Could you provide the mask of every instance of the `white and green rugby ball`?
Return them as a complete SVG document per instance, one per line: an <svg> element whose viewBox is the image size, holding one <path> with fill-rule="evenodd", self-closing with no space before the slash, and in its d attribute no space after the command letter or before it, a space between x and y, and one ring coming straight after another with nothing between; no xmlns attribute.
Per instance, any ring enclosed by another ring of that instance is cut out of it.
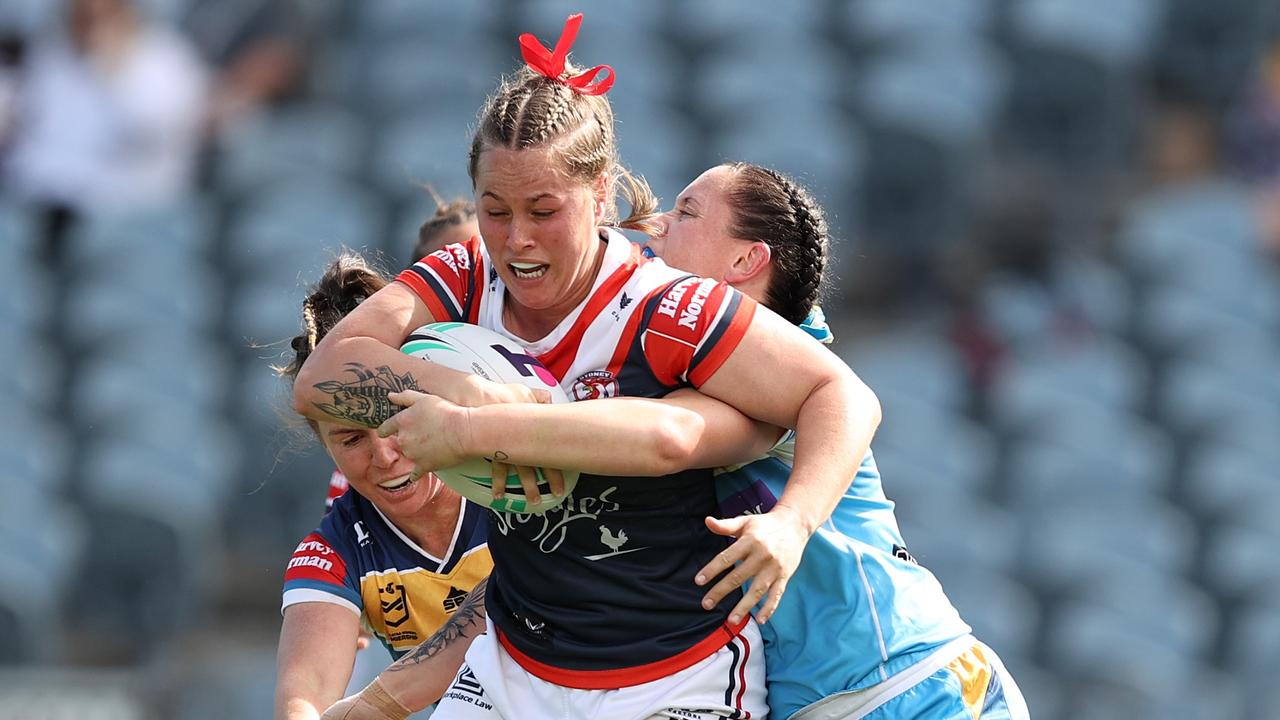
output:
<svg viewBox="0 0 1280 720"><path fill-rule="evenodd" d="M456 370L475 374L493 382L518 384L550 392L553 403L570 402L569 398L548 370L516 343L491 330L475 325L456 322L439 322L425 325L412 332L401 347L402 352ZM507 477L505 497L495 501L492 495L491 462L484 459L473 459L454 467L433 471L443 482L471 501L498 511L539 514L560 504L564 500L554 496L542 473L538 471L540 500L536 505L527 499L518 476L513 472ZM565 494L572 492L580 472L564 470Z"/></svg>

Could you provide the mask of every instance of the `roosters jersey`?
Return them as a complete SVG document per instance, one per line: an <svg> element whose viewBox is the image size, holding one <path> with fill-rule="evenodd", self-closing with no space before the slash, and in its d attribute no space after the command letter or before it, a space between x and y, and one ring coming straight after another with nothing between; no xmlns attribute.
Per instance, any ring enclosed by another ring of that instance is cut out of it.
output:
<svg viewBox="0 0 1280 720"><path fill-rule="evenodd" d="M426 640L446 621L473 587L490 573L492 562L486 544L488 525L481 507L463 501L452 543L443 557L433 557L393 526L371 502L356 492L347 492L337 499L317 529L307 536L296 548L285 572L282 608L305 602L328 602L346 607L361 617L362 624L397 658Z"/></svg>
<svg viewBox="0 0 1280 720"><path fill-rule="evenodd" d="M487 609L509 654L531 674L563 686L591 689L616 688L647 682L690 666L722 648L741 628L727 625L727 615L741 595L732 593L710 612L700 606L705 589L692 583L697 571L728 545L728 539L709 533L702 519L717 508L711 471L701 470L654 478L620 478L583 474L565 503L541 515L490 513L490 543L495 567L487 591ZM638 247L616 232L608 231L603 265L587 298L546 337L530 343L507 332L501 318L506 291L479 239L448 247L418 262L398 277L426 303L436 320L472 322L508 336L544 364L574 400L624 395L660 397L681 386L699 386L715 373L744 336L756 304L725 284L692 276L641 256Z"/></svg>

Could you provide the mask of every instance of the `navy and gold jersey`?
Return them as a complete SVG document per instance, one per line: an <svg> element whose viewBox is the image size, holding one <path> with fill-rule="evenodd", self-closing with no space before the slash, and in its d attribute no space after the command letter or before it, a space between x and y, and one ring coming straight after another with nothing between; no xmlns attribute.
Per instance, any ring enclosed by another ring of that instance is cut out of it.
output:
<svg viewBox="0 0 1280 720"><path fill-rule="evenodd" d="M442 558L433 557L392 525L372 503L352 489L337 499L319 527L298 544L284 574L283 608L302 602L327 602L347 607L360 616L364 625L398 658L432 635L456 609L468 592L492 571L492 561L486 544L488 525L483 509L459 499L462 508L450 548Z"/></svg>
<svg viewBox="0 0 1280 720"><path fill-rule="evenodd" d="M731 592L713 612L700 607L705 589L693 584L697 572L730 542L706 530L704 519L718 508L710 470L695 470L656 478L622 478L585 474L562 504L541 515L491 513L490 543L495 566L486 595L487 610L508 653L529 673L562 686L593 689L626 687L672 674L715 653L741 631L726 620L741 594ZM419 296L437 320L470 322L497 331L523 346L555 376L568 395L577 400L619 396L662 397L678 387L700 386L718 370L744 336L757 307L754 301L722 283L693 276L642 256L638 247L616 232L607 231L603 263L589 297L544 338L530 343L506 331L501 320L505 289L479 239L449 246L419 261L397 278Z"/></svg>

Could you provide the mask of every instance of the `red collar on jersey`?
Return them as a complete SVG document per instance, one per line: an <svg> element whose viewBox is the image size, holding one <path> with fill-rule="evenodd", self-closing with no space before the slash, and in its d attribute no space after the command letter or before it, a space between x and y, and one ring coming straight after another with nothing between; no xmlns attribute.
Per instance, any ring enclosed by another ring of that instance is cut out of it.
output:
<svg viewBox="0 0 1280 720"><path fill-rule="evenodd" d="M519 36L519 42L523 59L532 69L540 74L566 85L578 94L589 95L601 95L607 92L612 86L616 77L612 67L607 65L598 65L576 75L571 75L566 72L565 67L569 51L577 35L583 17L580 12L569 16L553 51L547 49L532 33L524 33ZM608 72L607 77L598 77L603 70Z"/></svg>

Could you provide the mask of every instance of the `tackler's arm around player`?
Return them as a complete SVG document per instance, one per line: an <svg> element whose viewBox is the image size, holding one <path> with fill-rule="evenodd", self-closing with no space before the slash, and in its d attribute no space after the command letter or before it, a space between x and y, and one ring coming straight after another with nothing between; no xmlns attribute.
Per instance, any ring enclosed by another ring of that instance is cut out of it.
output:
<svg viewBox="0 0 1280 720"><path fill-rule="evenodd" d="M801 330L764 307L759 307L737 348L698 389L762 421L797 430L796 453L793 469L780 500L769 513L722 520L706 519L710 530L739 539L700 570L695 582L712 585L703 602L709 608L750 579L751 585L731 614L731 622L742 617L763 598L764 604L756 618L765 623L780 601L790 575L798 565L809 537L830 515L856 473L882 416L876 395L840 359Z"/></svg>
<svg viewBox="0 0 1280 720"><path fill-rule="evenodd" d="M408 407L380 427L380 436L396 435L403 451L423 471L453 466L468 459L481 458L531 466L570 468L584 472L622 476L659 476L693 468L721 467L761 457L778 440L781 430L749 418L722 402L686 388L661 399L622 397L553 405L507 404L465 408L440 398L410 391L391 395L392 401Z"/></svg>

